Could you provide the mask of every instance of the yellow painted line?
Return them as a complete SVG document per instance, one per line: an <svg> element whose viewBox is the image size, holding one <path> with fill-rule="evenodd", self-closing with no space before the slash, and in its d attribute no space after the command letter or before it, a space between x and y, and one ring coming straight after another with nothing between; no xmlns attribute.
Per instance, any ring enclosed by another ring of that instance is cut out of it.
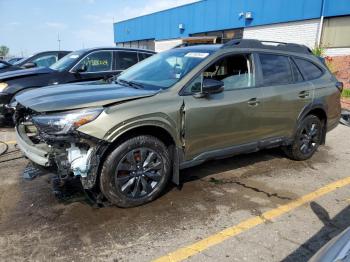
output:
<svg viewBox="0 0 350 262"><path fill-rule="evenodd" d="M5 143L9 145L16 144L18 143L15 141L5 141Z"/></svg>
<svg viewBox="0 0 350 262"><path fill-rule="evenodd" d="M280 206L275 209L266 212L259 216L254 217L244 221L234 226L228 228L204 239L179 249L153 261L155 262L169 262L182 261L207 249L239 234L263 223L268 220L276 218L292 210L310 202L318 198L334 191L345 186L350 185L350 176L327 185L313 192L299 198L286 204Z"/></svg>

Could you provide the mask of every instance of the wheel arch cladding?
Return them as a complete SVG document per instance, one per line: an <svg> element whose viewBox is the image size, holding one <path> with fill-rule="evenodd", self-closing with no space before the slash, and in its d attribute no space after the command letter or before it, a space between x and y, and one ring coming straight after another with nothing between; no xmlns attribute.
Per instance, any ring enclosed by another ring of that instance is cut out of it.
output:
<svg viewBox="0 0 350 262"><path fill-rule="evenodd" d="M326 112L324 108L320 106L315 106L317 107L313 107L306 111L302 115L302 116L299 120L299 125L303 119L307 116L310 115L314 115L318 117L321 121L323 125L322 136L321 144L325 144L326 139L327 127L327 116Z"/></svg>
<svg viewBox="0 0 350 262"><path fill-rule="evenodd" d="M172 174L173 178L172 180L175 184L179 185L179 158L176 143L174 138L169 131L162 127L154 125L145 125L143 126L135 127L125 131L117 137L114 141L110 143L107 149L101 157L101 160L99 170L100 175L101 168L104 162L110 153L119 145L129 139L141 135L150 135L155 137L162 141L169 150L170 156L173 163L173 167Z"/></svg>

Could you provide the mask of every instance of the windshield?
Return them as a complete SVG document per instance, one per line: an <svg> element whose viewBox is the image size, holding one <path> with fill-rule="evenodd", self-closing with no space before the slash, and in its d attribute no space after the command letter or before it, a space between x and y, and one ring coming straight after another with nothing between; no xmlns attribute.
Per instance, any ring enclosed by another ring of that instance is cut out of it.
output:
<svg viewBox="0 0 350 262"><path fill-rule="evenodd" d="M0 61L0 69L8 67L9 65L4 62Z"/></svg>
<svg viewBox="0 0 350 262"><path fill-rule="evenodd" d="M179 81L186 75L196 66L212 53L212 51L192 51L188 49L173 49L156 55L155 55L139 63L122 73L118 79L118 83L127 83L140 86L145 89L167 89Z"/></svg>
<svg viewBox="0 0 350 262"><path fill-rule="evenodd" d="M29 58L23 58L19 60L14 63L14 65L17 65L21 64Z"/></svg>
<svg viewBox="0 0 350 262"><path fill-rule="evenodd" d="M65 56L61 59L57 61L57 62L50 66L51 69L59 71L64 71L71 67L83 54L85 52L81 51L75 51Z"/></svg>

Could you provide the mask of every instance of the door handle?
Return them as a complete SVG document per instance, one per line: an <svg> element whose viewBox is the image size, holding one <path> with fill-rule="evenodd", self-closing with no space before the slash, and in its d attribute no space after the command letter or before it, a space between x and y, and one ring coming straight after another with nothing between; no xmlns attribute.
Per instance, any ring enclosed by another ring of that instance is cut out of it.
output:
<svg viewBox="0 0 350 262"><path fill-rule="evenodd" d="M308 98L310 96L310 92L308 91L301 91L298 96L300 97L298 98Z"/></svg>
<svg viewBox="0 0 350 262"><path fill-rule="evenodd" d="M255 107L259 105L260 103L260 102L257 98L253 98L251 99L247 102L249 106Z"/></svg>

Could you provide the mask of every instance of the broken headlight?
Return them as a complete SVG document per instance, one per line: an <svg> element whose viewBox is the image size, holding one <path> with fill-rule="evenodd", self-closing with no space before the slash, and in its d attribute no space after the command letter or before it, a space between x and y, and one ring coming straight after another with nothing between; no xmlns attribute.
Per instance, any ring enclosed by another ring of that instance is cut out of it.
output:
<svg viewBox="0 0 350 262"><path fill-rule="evenodd" d="M49 114L36 116L32 117L32 120L35 126L42 132L52 135L61 135L69 133L75 130L81 126L86 124L96 119L100 115L103 110L102 108L95 108L93 109L88 109L76 111L71 111L53 114Z"/></svg>

